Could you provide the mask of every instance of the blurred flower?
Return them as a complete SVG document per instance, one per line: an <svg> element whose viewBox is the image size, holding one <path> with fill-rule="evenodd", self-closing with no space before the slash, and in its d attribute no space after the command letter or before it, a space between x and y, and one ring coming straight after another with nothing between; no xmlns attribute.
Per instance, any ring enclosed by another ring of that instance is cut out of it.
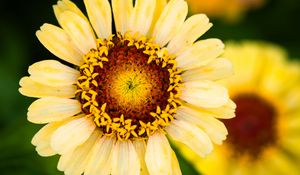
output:
<svg viewBox="0 0 300 175"><path fill-rule="evenodd" d="M194 13L204 13L211 17L221 18L225 19L229 21L235 21L242 17L243 14L247 11L251 9L255 9L261 7L265 2L265 0L208 0L210 1L204 0L187 0L187 1L190 5L191 12Z"/></svg>
<svg viewBox="0 0 300 175"><path fill-rule="evenodd" d="M136 0L134 8L131 0L112 0L112 7L117 34L112 35L112 25L111 6L107 0L84 0L91 25L82 12L69 0L58 1L54 8L55 14L62 28L49 24L44 24L36 34L41 43L52 53L63 60L72 64L76 67L72 68L54 60L47 60L38 62L30 66L28 71L31 76L20 79L20 92L25 96L40 98L31 104L28 110L28 120L34 123L46 124L34 137L32 141L38 153L43 156L61 155L57 168L67 174L150 174L181 174L176 156L170 146L165 134L168 133L171 137L184 143L201 156L208 154L213 148L212 141L219 144L226 138L227 131L223 123L215 118L232 118L234 114L235 104L229 99L227 91L224 87L214 82L231 74L231 63L224 58L217 58L223 51L223 43L217 39L210 39L194 42L212 26L208 19L205 15L194 15L185 21L188 10L187 3L182 0L172 0L167 5L164 1L148 0ZM93 30L98 35L97 40Z"/></svg>
<svg viewBox="0 0 300 175"><path fill-rule="evenodd" d="M288 62L284 51L276 46L268 44L256 42L247 42L240 44L228 43L224 56L230 58L234 65L235 75L226 82L231 96L237 105L236 118L230 120L224 121L229 133L228 138L222 146L215 148L214 152L202 161L188 150L183 147L180 148L184 156L201 172L205 174L213 174L228 175L239 174L243 175L252 174L258 175L275 174L298 174L299 170L300 156L299 146L300 146L300 88L300 65L297 63Z"/></svg>

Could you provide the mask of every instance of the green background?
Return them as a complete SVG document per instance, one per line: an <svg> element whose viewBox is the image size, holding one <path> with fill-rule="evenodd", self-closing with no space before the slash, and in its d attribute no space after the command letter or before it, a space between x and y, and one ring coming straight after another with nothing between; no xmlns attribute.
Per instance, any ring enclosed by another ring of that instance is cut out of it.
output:
<svg viewBox="0 0 300 175"><path fill-rule="evenodd" d="M39 0L31 1L18 0L12 1L8 1L0 0L0 59L0 161L0 175L47 175L64 174L56 170L56 165L58 160L57 156L45 158L38 156L30 142L32 137L42 126L29 123L26 119L27 108L34 99L25 97L18 93L18 81L23 76L28 75L27 70L28 66L37 61L56 58L41 45L35 36L35 32L44 22L57 24L52 11L52 6L57 1L43 1ZM229 23L215 19L211 19L214 25L212 29L204 35L204 38L212 37L222 39L223 41L234 40L247 40L251 39L268 41L282 46L287 49L290 57L294 59L300 58L300 17L299 13L300 7L300 0L269 0L265 6L258 10L249 11L242 20L236 23ZM193 168L179 154L178 157L184 175L192 175L197 174ZM85 9L82 1L75 1L83 11Z"/></svg>

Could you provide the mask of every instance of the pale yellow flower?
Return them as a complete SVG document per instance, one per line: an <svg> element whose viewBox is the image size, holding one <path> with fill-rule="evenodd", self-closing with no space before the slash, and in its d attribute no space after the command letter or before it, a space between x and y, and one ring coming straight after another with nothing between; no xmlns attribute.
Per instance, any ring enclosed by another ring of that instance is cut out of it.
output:
<svg viewBox="0 0 300 175"><path fill-rule="evenodd" d="M180 147L183 154L198 170L204 174L211 175L234 175L238 174L243 175L282 175L280 174L294 175L299 174L300 154L299 146L300 142L300 63L288 61L286 53L280 47L269 44L257 42L245 42L240 44L228 42L224 56L230 58L233 63L235 74L225 82L228 85L230 94L237 106L236 115L234 119L224 121L229 133L228 138L222 146L216 148L206 159L200 160L199 157L192 155L188 149Z"/></svg>
<svg viewBox="0 0 300 175"><path fill-rule="evenodd" d="M67 174L105 175L166 174L181 174L177 159L166 137L167 133L174 139L184 143L201 156L208 154L213 148L212 142L219 144L226 138L227 131L223 123L215 118L232 118L234 114L235 104L230 100L226 88L214 82L231 74L232 68L230 62L223 58L218 58L223 51L224 45L219 39L196 40L212 26L207 17L201 13L186 19L188 11L187 3L183 0L173 0L167 3L161 0L136 0L134 6L132 0L112 0L111 6L108 0L84 0L89 20L70 0L61 0L54 7L55 14L61 27L45 23L36 34L41 43L56 56L67 62L71 63L74 67L67 66L55 60L48 60L37 62L29 67L29 77L21 78L19 91L25 96L40 98L31 104L28 110L28 121L39 124L47 124L34 137L32 141L38 153L43 156L61 155L57 168ZM111 27L114 20L116 32Z"/></svg>
<svg viewBox="0 0 300 175"><path fill-rule="evenodd" d="M237 20L241 18L244 14L246 12L249 10L258 8L264 5L266 0L187 0L187 1L190 5L191 12L194 13L200 13L198 12L204 13L211 17L221 18L232 22Z"/></svg>

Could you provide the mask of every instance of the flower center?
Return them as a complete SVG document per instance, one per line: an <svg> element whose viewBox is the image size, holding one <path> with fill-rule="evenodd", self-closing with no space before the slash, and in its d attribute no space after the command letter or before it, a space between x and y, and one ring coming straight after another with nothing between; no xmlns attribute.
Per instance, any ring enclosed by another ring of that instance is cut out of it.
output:
<svg viewBox="0 0 300 175"><path fill-rule="evenodd" d="M118 139L122 140L140 138L146 138L157 130L166 127L174 119L173 116L180 102L178 98L180 94L179 86L181 85L181 71L176 68L176 63L173 57L169 56L166 49L162 48L143 37L135 39L128 33L123 36L119 35L113 36L106 40L98 40L97 48L90 51L84 58L85 63L79 68L81 75L78 79L76 95L82 104L82 111L89 117L93 117L96 124L106 135L116 135Z"/></svg>
<svg viewBox="0 0 300 175"><path fill-rule="evenodd" d="M268 102L262 98L256 95L252 94L242 94L233 99L237 106L236 113L236 117L230 120L223 120L227 128L229 133L228 142L233 148L235 155L245 154L249 155L253 159L257 158L266 146L270 146L276 142L276 130L275 126L276 122L276 111L273 105Z"/></svg>

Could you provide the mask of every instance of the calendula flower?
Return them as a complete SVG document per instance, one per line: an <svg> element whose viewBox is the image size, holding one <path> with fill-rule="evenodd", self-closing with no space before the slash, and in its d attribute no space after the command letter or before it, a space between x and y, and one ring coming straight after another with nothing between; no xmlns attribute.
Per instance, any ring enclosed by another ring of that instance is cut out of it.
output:
<svg viewBox="0 0 300 175"><path fill-rule="evenodd" d="M106 0L84 0L89 20L70 0L61 0L54 7L55 14L61 27L45 23L36 34L41 43L56 56L71 64L67 66L55 60L46 60L38 62L30 66L28 71L31 76L22 78L20 82L20 91L23 95L40 98L32 103L28 110L28 121L39 124L47 124L34 137L32 141L38 153L43 156L61 155L57 168L66 174L107 175L126 174L130 175L139 174L181 174L177 159L167 139L166 134L186 144L201 156L208 154L213 148L212 142L219 144L226 138L227 131L223 123L215 118L232 118L234 114L235 104L230 100L226 89L214 81L231 74L231 65L229 61L218 57L223 51L224 46L219 39L196 40L212 26L207 17L202 14L192 16L185 21L188 10L187 3L183 0L173 0L168 3L161 0L136 0L134 5L132 0L112 0L111 4ZM113 34L112 21L114 21L116 32Z"/></svg>
<svg viewBox="0 0 300 175"><path fill-rule="evenodd" d="M201 13L206 13L208 16L217 18L221 18L231 22L236 21L242 17L247 11L252 9L256 9L264 5L265 4L265 0L208 0L210 1L204 0L187 0L187 1L190 5L191 11L194 13L203 12Z"/></svg>
<svg viewBox="0 0 300 175"><path fill-rule="evenodd" d="M299 63L288 61L286 54L281 48L269 44L257 42L245 42L240 44L228 43L224 56L228 56L234 64L235 75L226 82L229 88L229 92L237 106L236 115L234 119L224 121L229 133L228 138L222 146L218 147L204 160L199 160L199 157L191 155L188 149L181 147L181 151L187 159L191 161L199 171L205 174L209 174L232 175L236 174L245 175L251 174L260 175L266 175L270 174L275 175L284 174L295 175L299 173L300 153L299 149L300 143L300 75L300 67Z"/></svg>

